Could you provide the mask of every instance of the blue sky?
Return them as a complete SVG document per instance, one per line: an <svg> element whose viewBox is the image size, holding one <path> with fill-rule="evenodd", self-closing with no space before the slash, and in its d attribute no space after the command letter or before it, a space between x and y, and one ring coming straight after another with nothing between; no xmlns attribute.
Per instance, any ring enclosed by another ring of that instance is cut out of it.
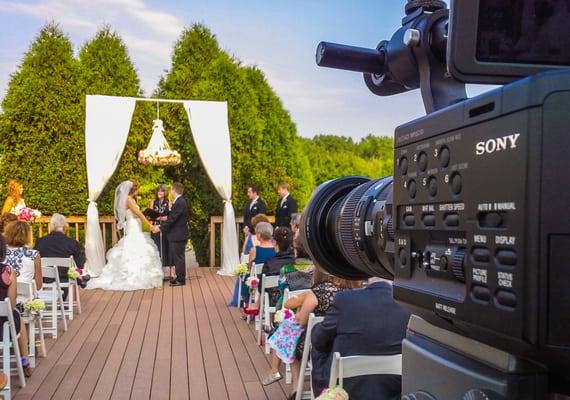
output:
<svg viewBox="0 0 570 400"><path fill-rule="evenodd" d="M34 0L28 1L0 0L0 97L5 93L10 74L16 70L18 64L42 25L52 20L58 22L71 39L77 51L103 24L110 24L124 39L139 73L146 94L152 92L159 78L169 66L172 47L183 28L195 22L205 23L216 34L221 46L247 64L255 64L262 69L292 115L302 136L310 137L321 133L345 135L358 139L371 133L379 135L392 135L395 126L424 114L419 91L386 98L375 97L365 88L361 74L317 68L314 59L316 45L322 40L333 41L360 46L373 47L382 39L388 39L400 23L405 1L383 0L213 0Z"/></svg>

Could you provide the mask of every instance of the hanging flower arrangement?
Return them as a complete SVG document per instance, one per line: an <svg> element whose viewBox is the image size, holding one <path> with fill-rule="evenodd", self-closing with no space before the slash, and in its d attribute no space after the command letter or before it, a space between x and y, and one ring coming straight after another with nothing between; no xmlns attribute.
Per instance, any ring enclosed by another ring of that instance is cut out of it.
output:
<svg viewBox="0 0 570 400"><path fill-rule="evenodd" d="M165 166L173 166L178 165L181 161L181 157L178 151L169 149L170 147L164 135L164 130L163 121L159 118L158 107L158 102L157 104L157 119L153 121L153 132L149 143L146 149L139 151L138 158L138 162L144 165L151 165L164 167Z"/></svg>

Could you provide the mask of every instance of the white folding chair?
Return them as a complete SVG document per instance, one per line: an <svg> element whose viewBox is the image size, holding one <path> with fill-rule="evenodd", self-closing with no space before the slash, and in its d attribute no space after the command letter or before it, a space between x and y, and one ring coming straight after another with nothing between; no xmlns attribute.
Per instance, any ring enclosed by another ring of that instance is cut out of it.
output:
<svg viewBox="0 0 570 400"><path fill-rule="evenodd" d="M18 336L16 332L16 327L12 312L12 307L9 298L6 298L0 302L0 317L5 318L6 320L3 325L3 336L1 344L2 349L3 371L7 377L7 382L6 386L0 393L5 399L11 399L11 391L12 387L11 382L11 348L13 348L17 371L22 388L26 387L26 382L23 369L20 350L18 342Z"/></svg>
<svg viewBox="0 0 570 400"><path fill-rule="evenodd" d="M269 355L270 349L267 343L267 334L263 330L263 326L271 323L270 319L270 315L276 311L275 306L270 306L268 289L278 287L279 275L271 276L267 276L263 273L261 284L259 312L259 329L257 333L257 343L261 345L262 331L265 339L265 353Z"/></svg>
<svg viewBox="0 0 570 400"><path fill-rule="evenodd" d="M390 355L384 355L370 356L362 355L341 357L340 353L335 352L332 360L329 384L329 387L333 387L338 386L343 389L343 379L368 375L402 375L402 354Z"/></svg>
<svg viewBox="0 0 570 400"><path fill-rule="evenodd" d="M312 366L310 362L311 342L311 333L315 325L323 321L324 317L318 317L311 313L308 320L303 353L299 370L299 374L297 387L295 400L310 399L314 399L311 376ZM310 383L310 388L308 391L304 391L305 379L308 375Z"/></svg>
<svg viewBox="0 0 570 400"><path fill-rule="evenodd" d="M67 288L68 292L68 297L65 305L65 309L69 320L74 320L74 309L77 308L78 315L82 313L81 306L79 286L76 280L69 279L67 282L60 282L61 288ZM73 256L67 258L49 257L41 257L42 266L57 266L58 268L64 268L68 269L72 267L77 268ZM49 283L44 285L50 285Z"/></svg>
<svg viewBox="0 0 570 400"><path fill-rule="evenodd" d="M33 317L32 319L26 312L22 316L23 322L28 325L29 347L29 356L31 367L35 369L36 361L36 330L39 330L40 344L40 348L44 359L47 355L46 351L44 334L41 322L41 320L36 321ZM35 283L17 282L17 295L18 301L23 301L24 303L33 300L36 296L36 292Z"/></svg>
<svg viewBox="0 0 570 400"><path fill-rule="evenodd" d="M42 313L42 317L41 321L43 321L43 315L49 313L51 322L51 326L45 329L52 335L52 338L57 338L58 332L58 311L60 311L63 324L64 331L67 331L67 320L58 271L57 266L51 265L44 265L44 260L42 257L42 277L54 279L54 283L45 284L41 291L38 292L39 298L43 299L46 304L46 311Z"/></svg>
<svg viewBox="0 0 570 400"><path fill-rule="evenodd" d="M252 264L250 269L249 276L258 276L262 270L263 264ZM256 302L259 295L259 289L251 293L250 292L249 300L247 306L249 308L253 306ZM255 325L256 329L257 329L260 316L259 315L255 317ZM249 314L246 319L247 323L249 324L251 320L251 316ZM240 295L241 297L241 290Z"/></svg>

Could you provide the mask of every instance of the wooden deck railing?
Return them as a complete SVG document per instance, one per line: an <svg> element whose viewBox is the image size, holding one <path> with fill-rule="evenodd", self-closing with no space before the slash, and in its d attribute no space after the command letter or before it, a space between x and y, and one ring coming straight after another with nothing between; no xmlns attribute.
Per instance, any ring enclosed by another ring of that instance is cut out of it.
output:
<svg viewBox="0 0 570 400"><path fill-rule="evenodd" d="M209 244L210 248L210 252L209 267L216 267L216 245L218 230L220 235L219 244L219 259L222 259L223 228L223 216L211 216L210 221L210 225L209 229L210 235ZM236 228L238 239L239 250L241 251L241 242L242 236L241 228L243 224L243 217L239 216L241 217L236 217ZM268 216L269 222L274 223L275 221L275 216Z"/></svg>
<svg viewBox="0 0 570 400"><path fill-rule="evenodd" d="M118 242L118 238L115 220L113 216L100 216L99 220L101 227L103 238L106 248L109 248ZM72 237L84 244L85 236L86 216L69 216L67 219L69 226L67 231L67 235ZM34 234L35 238L44 236L48 234L48 227L51 216L46 215L35 220L34 227Z"/></svg>

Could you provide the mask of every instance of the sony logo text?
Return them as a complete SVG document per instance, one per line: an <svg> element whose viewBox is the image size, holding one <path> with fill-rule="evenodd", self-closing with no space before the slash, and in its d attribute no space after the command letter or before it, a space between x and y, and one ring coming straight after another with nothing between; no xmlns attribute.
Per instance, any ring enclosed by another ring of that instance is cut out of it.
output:
<svg viewBox="0 0 570 400"><path fill-rule="evenodd" d="M491 154L495 152L502 151L509 149L513 149L517 147L517 142L520 136L520 133L516 133L498 138L490 139L486 141L478 142L476 145L476 155Z"/></svg>

